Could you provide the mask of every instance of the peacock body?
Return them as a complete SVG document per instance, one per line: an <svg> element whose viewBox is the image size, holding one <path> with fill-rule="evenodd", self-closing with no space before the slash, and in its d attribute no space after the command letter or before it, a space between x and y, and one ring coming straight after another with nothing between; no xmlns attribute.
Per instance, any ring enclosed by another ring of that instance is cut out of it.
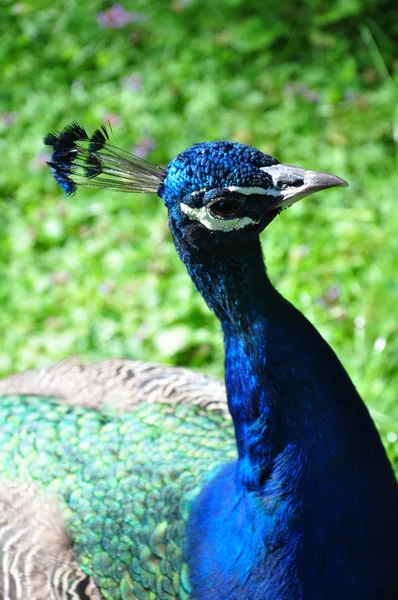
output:
<svg viewBox="0 0 398 600"><path fill-rule="evenodd" d="M156 191L168 208L170 229L177 250L199 292L219 318L224 335L226 396L222 383L186 371L124 361L109 361L85 367L69 361L52 369L14 376L1 382L0 476L4 483L0 495L1 592L5 600L55 598L243 600L394 600L398 598L398 486L376 430L364 405L338 359L311 324L274 290L265 271L258 235L286 206L315 191L346 183L334 176L284 165L248 146L223 142L196 145L181 154L164 171L111 146L103 128L90 137L76 123L58 135L50 134L45 141L54 148L51 165L56 178L68 194L81 184L132 191Z"/></svg>

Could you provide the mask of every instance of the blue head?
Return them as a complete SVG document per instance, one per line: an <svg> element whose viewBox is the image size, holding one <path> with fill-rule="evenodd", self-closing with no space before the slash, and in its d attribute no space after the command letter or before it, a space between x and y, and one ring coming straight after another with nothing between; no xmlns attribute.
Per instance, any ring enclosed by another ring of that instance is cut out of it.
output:
<svg viewBox="0 0 398 600"><path fill-rule="evenodd" d="M158 192L164 200L169 212L171 230L178 250L183 257L185 249L192 253L198 250L203 254L212 253L233 255L257 236L275 217L280 211L302 197L320 189L345 184L343 180L328 174L310 172L298 167L282 165L274 158L252 147L238 143L222 141L196 144L180 154L167 166L165 179Z"/></svg>
<svg viewBox="0 0 398 600"><path fill-rule="evenodd" d="M231 251L232 245L235 249L258 234L281 209L276 206L275 197L267 194L267 190L272 190L273 185L271 176L265 169L278 164L277 160L252 147L237 143L222 142L199 143L179 154L167 167L165 179L158 192L163 199L168 209L171 230L178 250L199 251L206 254L216 252Z"/></svg>

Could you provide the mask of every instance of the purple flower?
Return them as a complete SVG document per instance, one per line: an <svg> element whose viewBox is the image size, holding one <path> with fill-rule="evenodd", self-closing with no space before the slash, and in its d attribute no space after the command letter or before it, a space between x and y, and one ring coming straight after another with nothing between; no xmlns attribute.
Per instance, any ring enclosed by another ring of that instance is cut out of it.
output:
<svg viewBox="0 0 398 600"><path fill-rule="evenodd" d="M357 98L357 94L352 91L346 91L344 94L344 99L349 102L355 101Z"/></svg>
<svg viewBox="0 0 398 600"><path fill-rule="evenodd" d="M146 158L150 152L154 150L156 146L155 140L151 137L142 137L132 148L132 153L141 158Z"/></svg>
<svg viewBox="0 0 398 600"><path fill-rule="evenodd" d="M140 91L140 90L142 86L142 81L141 76L139 73L135 73L122 79L121 84L123 88L136 92Z"/></svg>
<svg viewBox="0 0 398 600"><path fill-rule="evenodd" d="M111 112L107 112L104 116L103 121L104 119L105 124L110 124L111 128L113 126L117 126L121 124L121 117L115 113Z"/></svg>
<svg viewBox="0 0 398 600"><path fill-rule="evenodd" d="M107 10L97 14L97 21L100 27L107 29L116 29L121 28L132 22L138 22L145 21L146 17L143 13L128 11L119 3L117 3Z"/></svg>
<svg viewBox="0 0 398 600"><path fill-rule="evenodd" d="M322 99L320 94L316 91L309 88L306 85L291 81L286 84L284 88L286 93L291 94L295 94L296 96L300 96L305 99L309 102L313 104L318 104Z"/></svg>
<svg viewBox="0 0 398 600"><path fill-rule="evenodd" d="M324 298L327 303L331 304L335 302L339 299L340 295L340 289L338 285L334 284L333 283L326 291L324 295Z"/></svg>
<svg viewBox="0 0 398 600"><path fill-rule="evenodd" d="M48 151L44 151L39 153L30 161L30 167L34 170L39 170L45 167L46 167L47 163L51 159L51 155Z"/></svg>
<svg viewBox="0 0 398 600"><path fill-rule="evenodd" d="M6 126L10 126L15 122L16 118L16 113L9 111L5 111L0 113L0 122Z"/></svg>
<svg viewBox="0 0 398 600"><path fill-rule="evenodd" d="M319 104L321 100L321 97L319 93L315 91L311 90L307 90L305 97L310 103L315 104Z"/></svg>
<svg viewBox="0 0 398 600"><path fill-rule="evenodd" d="M173 0L171 7L175 12L179 12L183 10L192 3L192 0Z"/></svg>
<svg viewBox="0 0 398 600"><path fill-rule="evenodd" d="M115 290L115 286L113 282L109 281L108 281L101 283L98 287L98 293L103 296L106 296L110 294Z"/></svg>
<svg viewBox="0 0 398 600"><path fill-rule="evenodd" d="M336 304L340 297L340 289L338 285L332 284L325 292L322 296L317 299L317 303L322 306L328 308Z"/></svg>

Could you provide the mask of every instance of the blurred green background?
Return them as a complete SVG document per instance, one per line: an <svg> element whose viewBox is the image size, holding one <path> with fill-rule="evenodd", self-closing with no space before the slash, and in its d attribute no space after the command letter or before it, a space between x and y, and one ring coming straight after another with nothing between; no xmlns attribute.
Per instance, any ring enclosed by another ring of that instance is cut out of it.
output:
<svg viewBox="0 0 398 600"><path fill-rule="evenodd" d="M49 130L58 130L74 119L91 131L104 122L112 123L114 143L162 165L196 141L227 139L251 144L287 163L334 172L350 181L348 190L334 190L305 200L282 214L262 236L270 277L281 292L307 315L337 352L372 412L390 453L398 460L397 277L398 258L397 161L398 123L397 95L398 77L397 55L398 23L394 3L377 0L287 1L221 0L137 0L118 4L97 0L91 2L34 0L3 2L0 6L0 157L1 234L0 245L0 374L51 364L72 354L86 361L115 355L191 366L221 377L223 356L218 324L194 289L175 253L168 231L165 211L158 197L84 191L66 199L51 177L42 138Z"/></svg>

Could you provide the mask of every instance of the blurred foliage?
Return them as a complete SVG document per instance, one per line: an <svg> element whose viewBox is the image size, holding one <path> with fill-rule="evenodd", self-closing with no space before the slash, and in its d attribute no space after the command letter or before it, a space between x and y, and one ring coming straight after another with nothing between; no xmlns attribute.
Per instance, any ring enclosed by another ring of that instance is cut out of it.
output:
<svg viewBox="0 0 398 600"><path fill-rule="evenodd" d="M52 2L48 0L1 1L0 155L1 236L0 241L0 369L2 374L48 364L75 353L87 361L107 356L121 356L190 365L221 376L222 350L218 324L192 286L175 253L168 231L165 211L158 198L82 192L65 200L50 176L42 136L75 120L91 130L107 120L113 125L114 143L164 165L177 153L197 141L227 139L249 143L287 163L334 172L350 181L351 187L312 197L282 214L262 236L270 274L278 289L307 315L336 350L368 404L392 455L398 459L397 278L398 259L397 162L398 121L396 44L398 25L394 4L383 0L282 1L234 0L137 0L119 5L99 0Z"/></svg>

